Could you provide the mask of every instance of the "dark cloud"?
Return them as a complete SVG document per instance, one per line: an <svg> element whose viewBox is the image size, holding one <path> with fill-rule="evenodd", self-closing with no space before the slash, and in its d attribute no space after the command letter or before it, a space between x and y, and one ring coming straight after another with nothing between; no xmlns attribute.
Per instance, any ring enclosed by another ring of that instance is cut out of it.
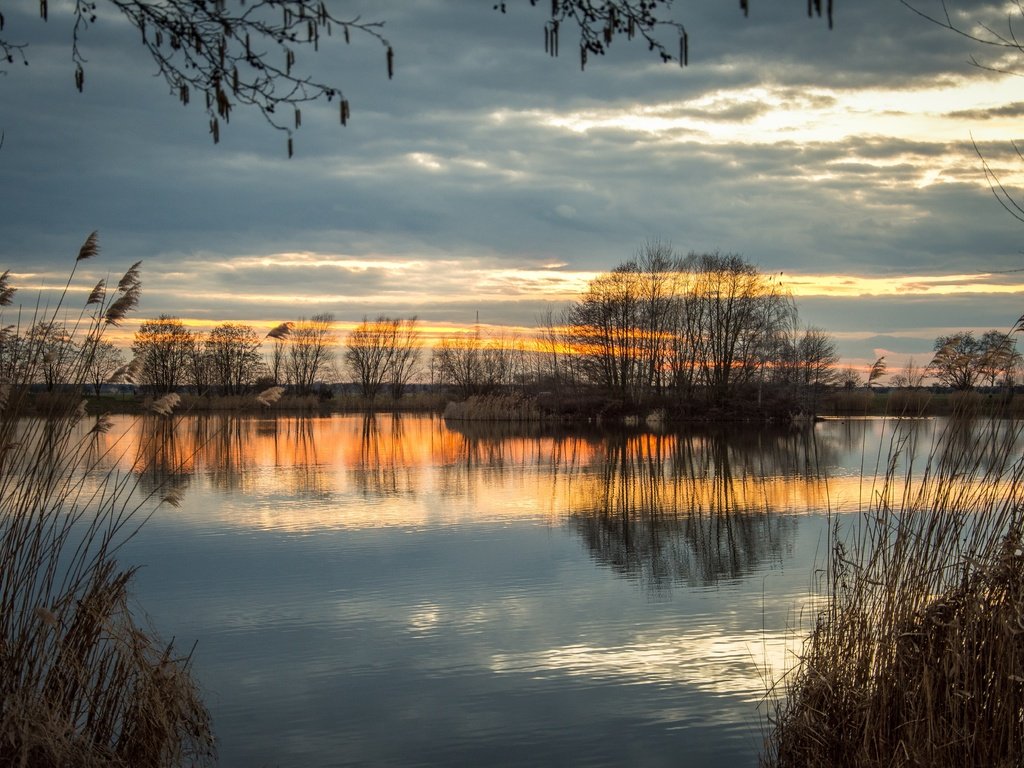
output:
<svg viewBox="0 0 1024 768"><path fill-rule="evenodd" d="M950 113L950 117L982 121L989 120L1000 117L1007 117L1016 118L1024 115L1024 102L1016 102L1014 103L991 108L981 109L958 110Z"/></svg>

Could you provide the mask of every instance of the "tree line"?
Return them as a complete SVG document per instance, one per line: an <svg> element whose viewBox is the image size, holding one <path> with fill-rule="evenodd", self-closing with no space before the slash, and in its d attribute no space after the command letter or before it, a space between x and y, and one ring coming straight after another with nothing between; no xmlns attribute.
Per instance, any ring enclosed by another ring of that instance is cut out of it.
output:
<svg viewBox="0 0 1024 768"><path fill-rule="evenodd" d="M764 273L737 253L679 253L666 244L648 242L629 260L592 280L580 297L558 313L550 310L538 320L533 338L484 334L480 327L440 339L428 353L417 317L368 316L342 338L330 312L281 324L265 335L246 323L224 322L205 332L190 329L182 319L166 315L143 321L133 338L129 363L123 351L104 339L77 340L75 331L50 318L21 332L9 326L0 330L0 368L6 381L22 381L19 371L31 367L34 382L50 390L67 381L70 366L87 357L90 385L98 396L105 381L132 381L156 396L186 388L200 395L242 395L274 385L305 396L347 377L370 405L385 395L400 400L412 382L428 382L458 398L514 391L597 397L631 406L650 404L786 401L786 407L814 407L808 401L827 387L863 384L859 370L840 366L835 339L821 328L801 326L795 301L778 275ZM1016 327L1009 333L992 330L978 336L968 330L936 338L932 362L923 368L910 361L889 379L892 387L922 386L927 375L951 389L1015 385L1022 362L1013 337ZM883 357L868 372L869 386L887 375Z"/></svg>

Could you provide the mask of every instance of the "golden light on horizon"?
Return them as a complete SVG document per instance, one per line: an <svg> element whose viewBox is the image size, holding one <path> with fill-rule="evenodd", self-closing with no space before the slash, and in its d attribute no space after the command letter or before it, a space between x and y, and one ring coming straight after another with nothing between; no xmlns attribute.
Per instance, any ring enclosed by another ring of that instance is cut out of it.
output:
<svg viewBox="0 0 1024 768"><path fill-rule="evenodd" d="M515 340L527 351L545 350L537 306L553 307L556 311L581 297L594 280L608 273L574 268L559 261L520 269L449 258L440 268L428 258L384 257L379 255L365 258L308 253L283 253L265 257L250 256L210 263L239 277L239 288L228 291L197 289L157 271L148 277L156 287L144 287L141 308L119 326L106 328L107 338L122 348L130 347L138 326L162 313L146 307L179 306L184 295L191 305L203 301L214 307L208 315L197 315L194 311L168 312L190 331L205 332L227 321L251 326L262 336L280 323L327 311L337 316L332 326L339 344L365 317L372 320L379 314L406 318L423 313L437 319L451 305L451 316L466 315L464 320L419 319L418 330L425 348L436 346L442 339L470 335L479 327L485 338ZM785 272L765 273L770 282L796 297L926 299L966 296L1014 297L1024 293L1024 277L1015 273L970 272L951 274L919 274L873 275ZM287 289L288 280L279 280L284 287L247 292L245 286L257 284L251 270L262 271L265 265L294 262L296 270L315 262L331 270L384 271L368 283L368 291L343 280L347 294L322 289L320 280L299 294ZM42 272L13 274L20 301L27 307L37 301L42 308L55 301L64 284L53 274ZM82 312L69 298L59 320L73 326ZM82 285L71 286L75 298L95 284L96 275L83 271ZM900 331L926 340L942 330L936 327ZM836 339L856 339L871 334L827 328ZM475 323L466 305L485 309L484 322ZM514 302L527 303L522 318L515 318ZM400 287L383 292L376 288L382 280ZM447 273L441 287L434 275L439 271ZM374 307L393 309L374 312ZM8 308L10 318L17 308Z"/></svg>

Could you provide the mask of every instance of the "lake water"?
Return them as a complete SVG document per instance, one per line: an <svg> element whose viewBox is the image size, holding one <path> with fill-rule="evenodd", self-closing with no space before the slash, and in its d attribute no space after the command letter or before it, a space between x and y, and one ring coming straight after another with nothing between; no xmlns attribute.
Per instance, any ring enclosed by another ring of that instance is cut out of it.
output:
<svg viewBox="0 0 1024 768"><path fill-rule="evenodd" d="M121 553L123 562L143 565L134 584L137 602L163 636L194 650L194 668L213 716L223 766L669 766L755 766L762 745L766 684L791 663L801 627L808 626L827 548L828 512L855 511L871 492L860 480L865 463L870 474L892 428L879 420L827 421L805 430L719 429L680 433L529 431L452 424L427 416L336 416L327 418L118 418L108 439L126 451L123 467L140 457L154 467L141 478L143 489L161 484L181 490L180 507L163 506ZM912 428L929 442L938 423L924 420Z"/></svg>

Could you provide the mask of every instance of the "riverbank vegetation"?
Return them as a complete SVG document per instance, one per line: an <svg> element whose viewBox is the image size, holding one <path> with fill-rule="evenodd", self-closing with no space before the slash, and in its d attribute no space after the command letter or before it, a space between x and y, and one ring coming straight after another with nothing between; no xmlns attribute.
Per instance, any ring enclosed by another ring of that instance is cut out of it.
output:
<svg viewBox="0 0 1024 768"><path fill-rule="evenodd" d="M911 469L909 462L915 448L911 433L897 424L887 456L882 454L881 474L860 514L850 524L834 528L825 603L789 677L777 683L777 700L765 763L771 767L933 765L996 766L1017 764L1024 749L1024 689L1021 617L1024 613L1024 521L1024 463L1020 457L1020 425L1012 421L977 421L957 412L933 452Z"/></svg>
<svg viewBox="0 0 1024 768"><path fill-rule="evenodd" d="M17 325L5 326L0 340L6 359L0 391L0 667L0 764L48 767L65 766L139 766L200 765L212 762L214 751L209 718L190 673L189 657L142 625L128 603L134 569L118 565L116 553L158 501L158 494L139 494L131 476L88 474L103 459L98 438L111 424L104 415L89 419L80 393L92 382L101 356L105 355L104 329L121 322L138 301L140 282L136 263L114 287L102 281L90 291L85 307L70 324L57 321L64 316L75 270L56 306L37 309L30 332L19 334ZM32 398L28 389L40 380L73 385ZM0 279L0 306L10 306L14 293L7 272ZM84 243L75 264L98 254L95 233ZM21 418L31 412L43 418Z"/></svg>

